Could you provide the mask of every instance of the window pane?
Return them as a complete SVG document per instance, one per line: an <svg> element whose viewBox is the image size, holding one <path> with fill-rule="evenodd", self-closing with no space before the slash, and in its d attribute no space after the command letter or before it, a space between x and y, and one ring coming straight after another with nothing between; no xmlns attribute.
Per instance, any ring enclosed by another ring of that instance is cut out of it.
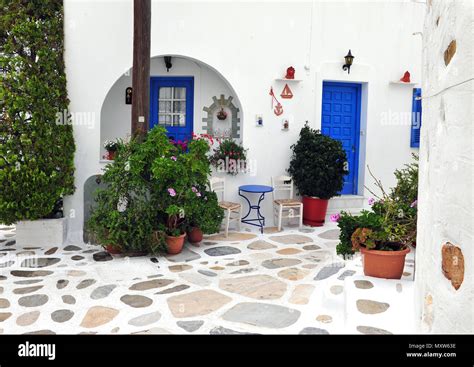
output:
<svg viewBox="0 0 474 367"><path fill-rule="evenodd" d="M186 111L186 102L176 101L173 104L173 112L176 113L185 113Z"/></svg>
<svg viewBox="0 0 474 367"><path fill-rule="evenodd" d="M171 113L171 102L161 102L160 100L159 105L159 113Z"/></svg>
<svg viewBox="0 0 474 367"><path fill-rule="evenodd" d="M185 100L186 98L186 88L184 87L175 87L174 90L174 99L181 99Z"/></svg>
<svg viewBox="0 0 474 367"><path fill-rule="evenodd" d="M178 115L173 115L173 126L177 126L184 127L186 126L186 123L185 114L176 114Z"/></svg>
<svg viewBox="0 0 474 367"><path fill-rule="evenodd" d="M159 124L164 125L170 125L171 123L171 115L164 115L160 114L159 117Z"/></svg>
<svg viewBox="0 0 474 367"><path fill-rule="evenodd" d="M172 93L172 88L170 87L161 87L159 90L159 99L171 99Z"/></svg>

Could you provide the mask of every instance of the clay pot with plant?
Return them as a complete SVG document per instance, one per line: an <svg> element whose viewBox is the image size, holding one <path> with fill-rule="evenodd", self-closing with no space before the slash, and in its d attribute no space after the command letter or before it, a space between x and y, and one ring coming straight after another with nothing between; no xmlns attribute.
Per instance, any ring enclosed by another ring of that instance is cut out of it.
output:
<svg viewBox="0 0 474 367"><path fill-rule="evenodd" d="M348 172L346 169L346 154L341 142L323 134L318 130L311 129L307 124L301 129L298 142L291 146L292 151L292 155L288 172L293 178L296 187L299 193L303 198L303 223L312 226L322 226L324 223L329 199L339 194L343 187L344 181L344 177Z"/></svg>
<svg viewBox="0 0 474 367"><path fill-rule="evenodd" d="M194 187L193 188L196 194L192 201L188 201L186 212L188 213L187 218L188 223L187 234L188 241L192 244L197 245L202 241L204 234L212 234L218 232L224 215L223 209L219 205L216 193L204 189L200 190Z"/></svg>
<svg viewBox="0 0 474 367"><path fill-rule="evenodd" d="M168 217L166 221L166 240L165 238L167 251L170 254L177 254L181 252L184 246L185 234L183 227L184 221L184 210L176 205L171 205L166 209L166 213Z"/></svg>
<svg viewBox="0 0 474 367"><path fill-rule="evenodd" d="M362 211L360 215L356 216L343 212L335 218L340 229L340 242L336 249L337 253L344 256L360 251L363 257L364 275L390 279L400 279L403 273L406 255L410 252L410 247L414 245L416 238L417 206L417 189L418 167L416 162L394 172L397 178L397 184L388 194L384 189L381 182L375 178L369 168L369 172L375 180L375 184L379 189L382 195L378 195L368 188L368 189L376 198L369 199L369 203L372 207L370 211L366 210Z"/></svg>

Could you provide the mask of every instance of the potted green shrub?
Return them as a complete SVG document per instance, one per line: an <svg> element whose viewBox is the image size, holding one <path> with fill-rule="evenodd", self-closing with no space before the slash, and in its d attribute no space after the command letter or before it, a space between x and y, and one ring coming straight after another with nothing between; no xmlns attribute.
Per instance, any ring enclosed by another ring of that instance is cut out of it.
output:
<svg viewBox="0 0 474 367"><path fill-rule="evenodd" d="M347 174L346 165L346 155L341 142L323 134L318 130L311 129L307 124L301 129L298 143L291 145L292 155L288 172L293 179L296 187L299 193L303 198L303 223L312 226L322 226L324 223L329 199L337 195L343 189L343 177Z"/></svg>
<svg viewBox="0 0 474 367"><path fill-rule="evenodd" d="M218 232L224 215L223 210L218 204L218 199L216 193L209 191L205 191L200 192L196 190L198 194L188 210L187 233L188 241L193 244L197 244L201 242L203 238L203 234L210 234Z"/></svg>
<svg viewBox="0 0 474 367"><path fill-rule="evenodd" d="M345 256L350 255L359 250L363 256L364 275L393 279L400 279L402 275L406 256L410 251L410 246L415 246L416 236L417 209L418 171L417 156L414 156L416 162L406 165L403 169L394 171L397 179L397 185L387 194L379 180L375 179L375 183L381 192L380 196L371 191L377 199L368 199L372 207L370 211L364 210L357 217L344 212L331 218L337 221L340 229L340 242L337 247L337 254Z"/></svg>
<svg viewBox="0 0 474 367"><path fill-rule="evenodd" d="M68 101L64 63L63 2L33 2L26 4L19 0L2 2L0 16L0 185L0 223L9 225L16 223L16 242L18 246L46 246L61 245L66 241L67 227L67 219L63 216L62 199L74 192L74 158L75 146L70 116L68 112Z"/></svg>

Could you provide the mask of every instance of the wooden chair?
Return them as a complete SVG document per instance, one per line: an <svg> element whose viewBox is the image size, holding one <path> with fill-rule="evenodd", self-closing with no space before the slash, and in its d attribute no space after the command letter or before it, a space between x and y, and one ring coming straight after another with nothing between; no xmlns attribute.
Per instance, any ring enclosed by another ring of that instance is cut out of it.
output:
<svg viewBox="0 0 474 367"><path fill-rule="evenodd" d="M224 209L225 231L225 236L228 237L228 233L230 222L237 221L237 227L240 232L241 226L242 208L240 203L229 202L224 200L225 190L225 178L213 177L210 180L210 189L216 193L219 201L219 206Z"/></svg>
<svg viewBox="0 0 474 367"><path fill-rule="evenodd" d="M299 218L299 226L301 229L303 216L303 206L302 202L295 199L293 199L293 182L291 177L287 176L271 177L271 183L274 190L272 193L273 199L273 211L275 222L277 225L280 232L282 224L282 219L287 218ZM276 198L278 192L283 192L281 191L288 192L288 198Z"/></svg>

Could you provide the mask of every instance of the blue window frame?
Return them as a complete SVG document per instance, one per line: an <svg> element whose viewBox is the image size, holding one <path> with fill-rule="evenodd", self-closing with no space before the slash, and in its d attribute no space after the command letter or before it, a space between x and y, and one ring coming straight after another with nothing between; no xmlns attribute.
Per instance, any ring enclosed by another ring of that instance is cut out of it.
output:
<svg viewBox="0 0 474 367"><path fill-rule="evenodd" d="M422 113L421 88L414 88L413 91L412 112L411 135L410 147L419 148L420 142L420 134L422 122Z"/></svg>
<svg viewBox="0 0 474 367"><path fill-rule="evenodd" d="M175 141L185 141L191 139L193 130L193 111L194 89L194 77L151 77L150 86L150 129L158 124L165 127L170 138Z"/></svg>

